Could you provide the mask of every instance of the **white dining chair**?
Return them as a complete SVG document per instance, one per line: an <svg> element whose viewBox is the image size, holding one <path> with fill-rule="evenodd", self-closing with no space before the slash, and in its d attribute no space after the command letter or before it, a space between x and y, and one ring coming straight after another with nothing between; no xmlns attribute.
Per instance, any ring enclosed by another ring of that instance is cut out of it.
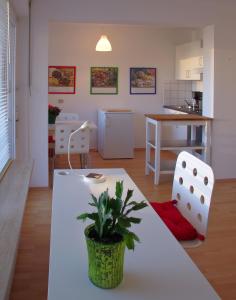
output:
<svg viewBox="0 0 236 300"><path fill-rule="evenodd" d="M214 183L214 176L212 168L204 162L186 151L182 151L179 155L177 159L174 176L172 194L172 199L177 200L177 208L181 213L193 226L197 231L200 234L206 238L207 233L209 212ZM190 241L181 241L182 245L186 248L199 246L203 241L198 239Z"/></svg>
<svg viewBox="0 0 236 300"><path fill-rule="evenodd" d="M62 113L62 112L57 116L56 121L75 121L79 120L79 115L75 113Z"/></svg>
<svg viewBox="0 0 236 300"><path fill-rule="evenodd" d="M204 162L193 155L183 150L178 156L175 168L172 191L172 200L178 201L175 205L178 210L181 214L196 230L201 239L197 238L193 240L185 241L180 240L180 242L184 248L189 248L196 247L202 244L206 237L207 233L209 212L214 183L214 175L211 167ZM151 202L152 206L155 207L155 202Z"/></svg>
<svg viewBox="0 0 236 300"><path fill-rule="evenodd" d="M90 127L86 126L87 122L85 122L78 127L78 123L68 122L64 122L66 123L60 122L62 123L56 123L55 134L55 156L61 154L78 154L80 157L81 168L88 168L88 161L90 134ZM69 164L71 168L70 158Z"/></svg>

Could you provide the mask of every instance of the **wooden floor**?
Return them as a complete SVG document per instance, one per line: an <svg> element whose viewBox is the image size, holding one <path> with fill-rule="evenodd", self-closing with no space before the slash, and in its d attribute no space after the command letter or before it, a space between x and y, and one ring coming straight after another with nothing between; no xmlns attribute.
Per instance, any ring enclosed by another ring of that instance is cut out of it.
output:
<svg viewBox="0 0 236 300"><path fill-rule="evenodd" d="M210 215L208 235L204 244L197 248L193 249L187 251L193 260L218 293L222 299L227 299L232 300L236 299L236 180L218 181L215 186ZM51 189L31 189L29 193L22 229L14 279L11 293L10 300L47 300L47 295L48 270L49 254L50 228L51 204ZM120 167L125 168L147 199L161 202L170 199L172 182L170 177L161 177L161 183L157 186L153 186L153 176L144 176L144 151L136 151L135 155L135 159L119 160L102 160L97 152L91 152L91 166L95 168L101 168ZM59 158L56 162L56 167L68 168L63 158ZM75 167L78 166L78 161L73 161Z"/></svg>

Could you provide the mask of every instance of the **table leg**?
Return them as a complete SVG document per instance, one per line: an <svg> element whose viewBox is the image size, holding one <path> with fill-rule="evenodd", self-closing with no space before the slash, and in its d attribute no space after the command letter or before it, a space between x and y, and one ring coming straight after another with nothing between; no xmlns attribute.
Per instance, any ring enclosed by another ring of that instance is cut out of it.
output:
<svg viewBox="0 0 236 300"><path fill-rule="evenodd" d="M211 160L210 154L211 152L211 139L210 141L211 135L211 123L208 121L206 121L205 124L205 126L203 126L203 133L202 131L203 136L203 138L202 136L203 141L205 148L204 146L203 157L203 161L204 161L208 164L210 164Z"/></svg>
<svg viewBox="0 0 236 300"><path fill-rule="evenodd" d="M156 122L155 133L155 159L154 166L155 170L154 175L154 184L159 184L160 172L160 160L161 142L161 122Z"/></svg>
<svg viewBox="0 0 236 300"><path fill-rule="evenodd" d="M150 171L148 164L150 161L150 150L151 152L150 145L148 143L150 140L150 125L148 119L146 119L146 150L145 157L146 155L145 162L145 175L149 175Z"/></svg>

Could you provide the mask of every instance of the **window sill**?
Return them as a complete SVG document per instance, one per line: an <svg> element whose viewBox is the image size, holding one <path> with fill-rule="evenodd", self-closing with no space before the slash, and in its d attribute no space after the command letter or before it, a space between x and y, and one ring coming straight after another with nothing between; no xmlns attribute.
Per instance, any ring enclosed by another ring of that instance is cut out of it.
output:
<svg viewBox="0 0 236 300"><path fill-rule="evenodd" d="M7 299L11 284L12 275L13 275L17 250L24 210L28 192L30 178L33 164L32 161L23 162L17 161L13 161L0 182L0 233L0 268L5 272L1 272L0 291L0 300Z"/></svg>

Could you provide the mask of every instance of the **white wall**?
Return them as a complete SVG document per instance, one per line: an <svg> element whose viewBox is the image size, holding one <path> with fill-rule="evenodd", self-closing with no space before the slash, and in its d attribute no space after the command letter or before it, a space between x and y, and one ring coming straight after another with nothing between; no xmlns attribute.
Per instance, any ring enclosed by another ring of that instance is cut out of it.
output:
<svg viewBox="0 0 236 300"><path fill-rule="evenodd" d="M36 161L31 184L38 186L46 186L48 181L47 167L48 163L47 152L47 106L48 102L47 87L48 45L48 24L49 20L76 22L116 23L133 24L160 24L170 26L202 27L211 24L215 24L215 39L214 104L215 117L212 136L213 144L212 152L213 158L213 167L217 178L230 177L236 177L235 156L236 141L235 134L235 89L234 71L236 67L236 48L235 35L233 31L236 26L235 12L236 6L236 1L208 1L204 0L194 1L179 0L174 1L152 0L143 1L135 0L121 0L116 2L107 0L96 1L92 0L83 1L79 0L33 0L32 5L32 57L32 91L30 101L30 134L29 145L32 156Z"/></svg>
<svg viewBox="0 0 236 300"><path fill-rule="evenodd" d="M236 22L229 18L229 20L223 24L215 26L214 41L214 59L215 63L214 70L214 119L213 123L212 154L212 163L214 167L214 171L218 178L236 178L236 98L235 94L236 86L235 72L236 68L236 36L233 31L236 27Z"/></svg>
<svg viewBox="0 0 236 300"><path fill-rule="evenodd" d="M31 94L29 100L29 131L29 144L31 157L34 161L34 166L31 179L31 186L48 186L48 84L47 80L48 76L48 20L47 1L32 1L32 17L31 40Z"/></svg>
<svg viewBox="0 0 236 300"><path fill-rule="evenodd" d="M163 102L163 81L174 77L175 55L175 45L181 43L185 42L191 39L191 30L171 29L158 29L152 26L104 25L69 23L50 23L49 28L49 65L62 65L77 66L77 78L76 82L77 86L75 95L49 95L49 102L53 104L58 105L58 99L64 99L64 104L58 106L66 112L77 112L83 120L89 119L97 123L97 110L101 108L126 108L134 110L135 134L135 147L145 147L145 113L161 113ZM117 66L119 69L119 74L118 95L90 95L90 66ZM141 66L153 67L157 67L157 95L129 95L129 67L143 67ZM95 46L101 32L107 34L112 44L113 51L108 53L95 52ZM94 135L92 143L92 147L97 148L96 135Z"/></svg>
<svg viewBox="0 0 236 300"><path fill-rule="evenodd" d="M204 60L204 70L203 74L204 78L203 83L204 87L203 88L204 91L203 96L203 114L207 116L212 117L214 116L214 26L212 25L204 28L203 33L203 41L204 49L203 47L204 54L203 52Z"/></svg>

